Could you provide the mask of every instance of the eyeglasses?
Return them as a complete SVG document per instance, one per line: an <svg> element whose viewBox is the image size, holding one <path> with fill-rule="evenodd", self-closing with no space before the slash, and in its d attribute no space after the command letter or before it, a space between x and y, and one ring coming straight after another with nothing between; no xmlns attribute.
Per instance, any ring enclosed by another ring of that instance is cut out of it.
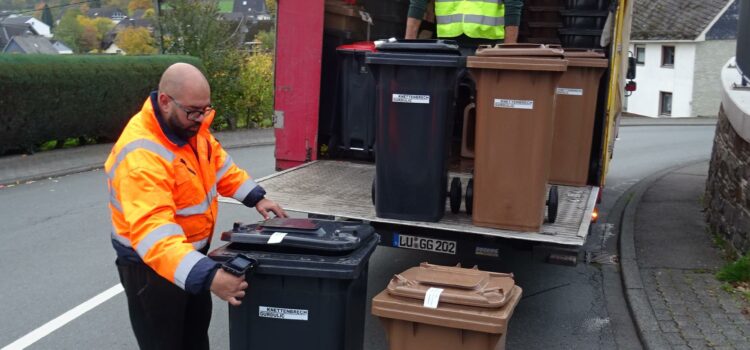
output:
<svg viewBox="0 0 750 350"><path fill-rule="evenodd" d="M200 122L203 117L210 113L213 109L212 105L209 104L200 110L194 110L186 108L181 104L173 97L168 94L164 94L167 96L183 111L185 112L188 120L196 122Z"/></svg>

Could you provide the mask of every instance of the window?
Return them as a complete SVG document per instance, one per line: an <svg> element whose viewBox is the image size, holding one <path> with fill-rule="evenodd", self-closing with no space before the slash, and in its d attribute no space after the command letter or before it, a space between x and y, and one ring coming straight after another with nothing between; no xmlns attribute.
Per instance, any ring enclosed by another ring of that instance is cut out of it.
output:
<svg viewBox="0 0 750 350"><path fill-rule="evenodd" d="M644 46L636 46L635 49L636 59L636 63L639 65L644 65L645 63L645 51L646 51Z"/></svg>
<svg viewBox="0 0 750 350"><path fill-rule="evenodd" d="M660 64L664 67L673 67L675 58L675 47L673 46L663 46L662 49L662 64Z"/></svg>
<svg viewBox="0 0 750 350"><path fill-rule="evenodd" d="M672 93L670 92L660 92L660 105L659 114L662 115L667 116L671 116L672 106Z"/></svg>

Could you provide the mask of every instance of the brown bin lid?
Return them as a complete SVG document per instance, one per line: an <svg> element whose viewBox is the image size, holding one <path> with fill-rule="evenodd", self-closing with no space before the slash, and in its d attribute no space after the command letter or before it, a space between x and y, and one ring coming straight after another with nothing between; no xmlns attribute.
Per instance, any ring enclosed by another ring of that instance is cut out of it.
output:
<svg viewBox="0 0 750 350"><path fill-rule="evenodd" d="M434 287L443 289L439 299L440 303L481 307L486 308L498 308L504 306L510 299L512 290L515 285L512 274L505 274L482 271L475 269L434 265L427 263L423 263L418 267L414 267L394 276L387 286L388 294L415 299L424 300L428 290Z"/></svg>
<svg viewBox="0 0 750 350"><path fill-rule="evenodd" d="M512 56L533 57L537 57L562 58L564 51L560 48L542 44L524 43L518 44L498 44L493 46L489 45L480 45L476 52L476 56L505 57Z"/></svg>
<svg viewBox="0 0 750 350"><path fill-rule="evenodd" d="M424 324L428 324L453 329L459 329L494 334L502 334L506 333L509 321L522 295L522 288L515 286L507 293L509 300L505 306L498 308L488 308L440 303L436 309L424 307L422 300L391 295L388 290L384 290L372 299L372 314L382 318L400 320Z"/></svg>
<svg viewBox="0 0 750 350"><path fill-rule="evenodd" d="M467 67L472 68L541 71L566 71L568 62L564 58L563 51L561 48L542 44L537 44L525 43L523 44L499 44L494 46L484 45L480 46L476 52L476 56L471 56L467 57Z"/></svg>
<svg viewBox="0 0 750 350"><path fill-rule="evenodd" d="M608 61L603 51L602 50L586 49L569 49L564 49L564 56L569 62L569 66L584 67L606 68L608 65Z"/></svg>

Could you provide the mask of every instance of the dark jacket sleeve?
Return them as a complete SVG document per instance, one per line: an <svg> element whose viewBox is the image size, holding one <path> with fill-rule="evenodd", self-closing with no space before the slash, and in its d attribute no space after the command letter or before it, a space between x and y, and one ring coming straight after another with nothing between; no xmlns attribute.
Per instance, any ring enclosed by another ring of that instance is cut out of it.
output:
<svg viewBox="0 0 750 350"><path fill-rule="evenodd" d="M523 9L523 0L505 0L505 26L520 26L522 7Z"/></svg>
<svg viewBox="0 0 750 350"><path fill-rule="evenodd" d="M427 0L410 0L410 3L408 11L408 17L414 18L422 20L427 7Z"/></svg>

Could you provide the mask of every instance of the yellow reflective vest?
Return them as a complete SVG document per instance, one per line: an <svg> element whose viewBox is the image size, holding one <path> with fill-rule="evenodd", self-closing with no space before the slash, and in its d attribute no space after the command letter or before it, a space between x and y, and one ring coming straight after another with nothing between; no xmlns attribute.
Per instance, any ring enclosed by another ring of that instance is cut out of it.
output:
<svg viewBox="0 0 750 350"><path fill-rule="evenodd" d="M229 156L209 131L208 127L214 117L214 111L206 117L198 134L188 141L176 142L157 117L154 106L158 109L156 94L152 93L139 112L129 122L110 153L104 168L108 179L109 201L112 223L112 240L120 258L131 253L130 258L140 259L157 273L182 288L196 293L207 288L207 279L216 264L199 251L208 245L212 236L218 209L217 194L243 201L248 205L247 199L254 195L256 204L265 193L249 176L245 171L237 167Z"/></svg>
<svg viewBox="0 0 750 350"><path fill-rule="evenodd" d="M503 0L436 0L435 5L435 13L437 20L437 36L441 38L450 38L459 36L463 34L471 38L490 39L504 39L505 35L504 19L505 11Z"/></svg>

